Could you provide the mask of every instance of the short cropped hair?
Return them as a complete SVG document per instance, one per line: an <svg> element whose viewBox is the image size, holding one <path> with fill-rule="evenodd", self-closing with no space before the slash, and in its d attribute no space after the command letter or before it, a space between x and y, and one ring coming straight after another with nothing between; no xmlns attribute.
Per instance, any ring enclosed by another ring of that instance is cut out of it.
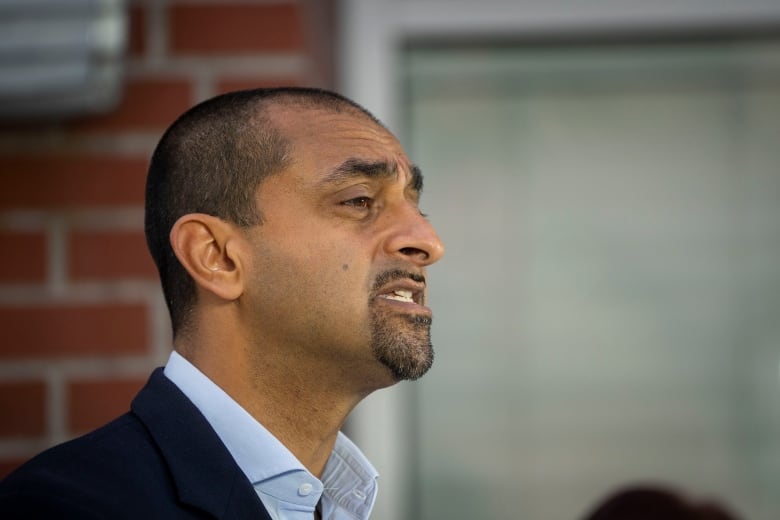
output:
<svg viewBox="0 0 780 520"><path fill-rule="evenodd" d="M262 223L261 209L256 207L255 194L261 182L267 177L283 170L290 162L291 144L268 116L268 106L286 104L306 109L323 109L335 112L350 112L368 117L372 121L381 125L377 119L361 106L338 94L318 89L291 87L245 90L220 95L196 105L178 118L165 132L153 153L147 176L145 210L145 230L148 247L158 269L166 303L170 314L174 336L186 327L197 298L195 283L176 257L170 243L170 231L177 220L185 214L205 213L245 227Z"/></svg>

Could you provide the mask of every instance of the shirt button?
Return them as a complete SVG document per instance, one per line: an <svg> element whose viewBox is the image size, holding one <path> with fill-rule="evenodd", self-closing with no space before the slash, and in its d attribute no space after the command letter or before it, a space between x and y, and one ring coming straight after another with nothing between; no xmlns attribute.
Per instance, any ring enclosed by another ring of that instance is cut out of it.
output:
<svg viewBox="0 0 780 520"><path fill-rule="evenodd" d="M313 488L313 486L309 483L304 483L299 486L298 493L301 496L307 496L312 492Z"/></svg>
<svg viewBox="0 0 780 520"><path fill-rule="evenodd" d="M353 491L352 492L355 497L361 500L365 500L366 498L366 494L362 491L358 489L353 489Z"/></svg>

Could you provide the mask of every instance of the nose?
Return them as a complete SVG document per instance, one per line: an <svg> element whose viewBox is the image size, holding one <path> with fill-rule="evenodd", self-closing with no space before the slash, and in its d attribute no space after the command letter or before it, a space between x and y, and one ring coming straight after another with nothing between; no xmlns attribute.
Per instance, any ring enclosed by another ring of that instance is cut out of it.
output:
<svg viewBox="0 0 780 520"><path fill-rule="evenodd" d="M410 204L405 206L393 219L395 224L391 234L386 243L387 253L392 256L400 257L419 266L426 266L437 262L444 255L444 245L430 222L421 214L416 206Z"/></svg>

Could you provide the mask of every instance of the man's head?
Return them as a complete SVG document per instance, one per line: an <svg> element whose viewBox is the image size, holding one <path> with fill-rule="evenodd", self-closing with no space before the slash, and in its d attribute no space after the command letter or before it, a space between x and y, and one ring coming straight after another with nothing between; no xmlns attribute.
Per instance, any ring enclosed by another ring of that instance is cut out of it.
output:
<svg viewBox="0 0 780 520"><path fill-rule="evenodd" d="M423 304L425 266L437 260L443 251L437 236L416 208L422 179L393 136L367 111L339 95L319 90L289 88L245 91L223 95L196 106L176 121L163 137L152 158L147 185L146 226L148 245L158 267L176 335L188 331L201 293L212 286L204 282L186 249L198 241L189 239L194 223L210 232L208 216L213 217L243 245L226 263L240 267L233 289L216 294L233 304L250 348L259 351L283 344L292 358L323 364L336 353L344 363L365 363L365 345L371 345L372 358L391 370L394 380L418 378L430 365L432 352L429 341L430 314Z"/></svg>

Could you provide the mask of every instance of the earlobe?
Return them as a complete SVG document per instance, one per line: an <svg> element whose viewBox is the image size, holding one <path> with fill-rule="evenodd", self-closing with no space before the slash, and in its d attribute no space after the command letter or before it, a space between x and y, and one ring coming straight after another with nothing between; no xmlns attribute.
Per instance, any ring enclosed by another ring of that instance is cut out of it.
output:
<svg viewBox="0 0 780 520"><path fill-rule="evenodd" d="M179 261L200 288L209 292L222 299L231 301L236 299L243 293L242 266L239 250L233 243L238 239L233 225L214 216L196 213L182 216L174 225L170 234L171 245Z"/></svg>

